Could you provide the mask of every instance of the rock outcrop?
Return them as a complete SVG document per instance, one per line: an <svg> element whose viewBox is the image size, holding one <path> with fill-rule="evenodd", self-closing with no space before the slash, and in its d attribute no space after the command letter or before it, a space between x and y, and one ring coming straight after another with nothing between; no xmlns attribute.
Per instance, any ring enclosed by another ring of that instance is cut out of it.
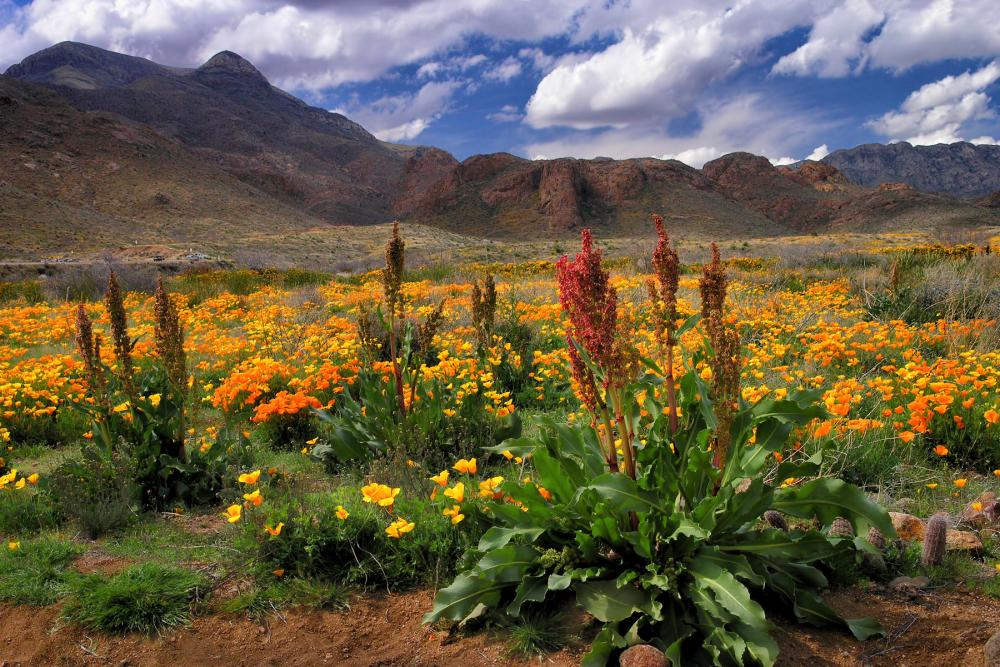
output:
<svg viewBox="0 0 1000 667"><path fill-rule="evenodd" d="M970 199L984 196L1000 189L1000 145L976 145L966 142L925 146L915 146L905 142L888 144L867 144L848 149L837 150L823 158L822 162L835 167L852 183L869 187L876 187L884 183L905 183L921 191L945 194Z"/></svg>

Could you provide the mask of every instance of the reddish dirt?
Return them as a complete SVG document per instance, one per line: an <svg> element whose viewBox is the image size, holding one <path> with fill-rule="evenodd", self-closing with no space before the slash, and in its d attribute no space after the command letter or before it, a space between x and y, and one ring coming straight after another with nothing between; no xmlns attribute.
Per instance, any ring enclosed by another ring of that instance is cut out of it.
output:
<svg viewBox="0 0 1000 667"><path fill-rule="evenodd" d="M775 635L780 647L779 665L818 667L856 667L860 665L876 667L927 667L933 665L950 665L956 667L980 667L984 660L983 645L1000 627L1000 601L960 589L947 589L912 593L888 591L862 591L847 589L828 596L827 601L845 617L875 616L889 633L889 637L857 643L847 634L828 629L816 629L780 621Z"/></svg>
<svg viewBox="0 0 1000 667"><path fill-rule="evenodd" d="M84 574L102 574L111 576L119 573L131 564L129 561L111 556L98 549L92 549L75 559L72 564L73 569Z"/></svg>
<svg viewBox="0 0 1000 667"><path fill-rule="evenodd" d="M138 667L168 664L248 667L258 665L336 665L375 667L410 666L510 666L529 663L505 658L503 642L484 634L458 638L421 626L420 617L430 606L431 592L423 591L400 595L359 598L346 613L291 611L270 618L264 626L242 617L217 615L196 619L192 627L159 639L141 636L109 637L70 626L58 628L58 608L0 607L0 665L111 665ZM782 650L778 665L818 667L868 666L923 667L930 665L981 666L983 645L1000 623L1000 602L960 590L943 590L912 594L892 592L847 590L831 595L830 604L849 616L875 615L891 632L892 637L858 644L842 632L805 628L779 619L774 633ZM542 664L564 667L578 665L585 648L576 646L549 656Z"/></svg>

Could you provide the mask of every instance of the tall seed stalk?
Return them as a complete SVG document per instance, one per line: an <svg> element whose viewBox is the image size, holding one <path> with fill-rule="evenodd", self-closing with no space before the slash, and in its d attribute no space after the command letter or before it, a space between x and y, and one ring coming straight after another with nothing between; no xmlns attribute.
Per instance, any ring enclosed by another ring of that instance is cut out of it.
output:
<svg viewBox="0 0 1000 667"><path fill-rule="evenodd" d="M183 330L176 307L164 288L162 279L158 279L154 305L154 338L157 353L164 365L178 414L178 426L175 440L178 451L173 454L178 457L182 455L184 448L186 422L185 417L185 406L188 393L188 385L185 354L183 346Z"/></svg>
<svg viewBox="0 0 1000 667"><path fill-rule="evenodd" d="M402 374L398 358L397 322L397 314L401 323L403 317L401 287L404 268L404 258L405 244L399 234L399 223L394 221L392 235L385 248L385 267L382 273L384 297L387 305L387 316L391 361L398 404L401 414L404 418L407 411Z"/></svg>
<svg viewBox="0 0 1000 667"><path fill-rule="evenodd" d="M678 410L673 368L674 349L676 344L677 294L679 283L679 260L676 246L671 246L669 238L664 226L662 217L654 214L652 218L657 231L658 241L652 257L652 263L656 280L648 280L647 287L653 306L655 333L660 352L668 404L668 421L670 436L674 435L678 428Z"/></svg>

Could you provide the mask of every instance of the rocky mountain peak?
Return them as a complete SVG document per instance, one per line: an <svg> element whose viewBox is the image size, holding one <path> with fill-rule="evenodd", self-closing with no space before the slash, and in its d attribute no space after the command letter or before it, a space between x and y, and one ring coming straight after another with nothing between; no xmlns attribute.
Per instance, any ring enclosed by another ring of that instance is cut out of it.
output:
<svg viewBox="0 0 1000 667"><path fill-rule="evenodd" d="M198 68L198 72L219 73L223 72L251 76L266 81L264 75L250 62L238 54L228 50L217 53Z"/></svg>

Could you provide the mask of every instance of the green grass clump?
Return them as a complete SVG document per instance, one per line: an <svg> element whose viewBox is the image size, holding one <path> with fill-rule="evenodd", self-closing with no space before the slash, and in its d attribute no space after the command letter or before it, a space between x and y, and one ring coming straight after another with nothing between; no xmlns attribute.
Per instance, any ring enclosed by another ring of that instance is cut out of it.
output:
<svg viewBox="0 0 1000 667"><path fill-rule="evenodd" d="M54 529L61 523L57 508L49 494L38 491L32 488L0 493L0 534L19 535L36 532L47 529Z"/></svg>
<svg viewBox="0 0 1000 667"><path fill-rule="evenodd" d="M243 614L255 620L259 620L283 607L296 606L320 610L345 611L350 608L347 589L337 583L315 579L295 578L288 580L259 584L220 604L219 610L226 613Z"/></svg>
<svg viewBox="0 0 1000 667"><path fill-rule="evenodd" d="M82 548L70 542L50 537L44 537L29 541L4 541L0 546L0 601L37 606L45 606L53 603L66 592L68 572L65 567L82 552ZM11 545L20 545L12 550Z"/></svg>
<svg viewBox="0 0 1000 667"><path fill-rule="evenodd" d="M565 647L568 642L565 630L561 625L558 617L545 616L538 614L521 617L517 623L509 628L506 644L508 656L518 658L530 658L557 651Z"/></svg>
<svg viewBox="0 0 1000 667"><path fill-rule="evenodd" d="M190 624L193 605L205 585L203 577L189 570L152 563L145 563L127 569L114 576L95 574L76 578L72 585L72 593L64 609L64 617L88 629L112 633L127 633L134 632L151 634Z"/></svg>

